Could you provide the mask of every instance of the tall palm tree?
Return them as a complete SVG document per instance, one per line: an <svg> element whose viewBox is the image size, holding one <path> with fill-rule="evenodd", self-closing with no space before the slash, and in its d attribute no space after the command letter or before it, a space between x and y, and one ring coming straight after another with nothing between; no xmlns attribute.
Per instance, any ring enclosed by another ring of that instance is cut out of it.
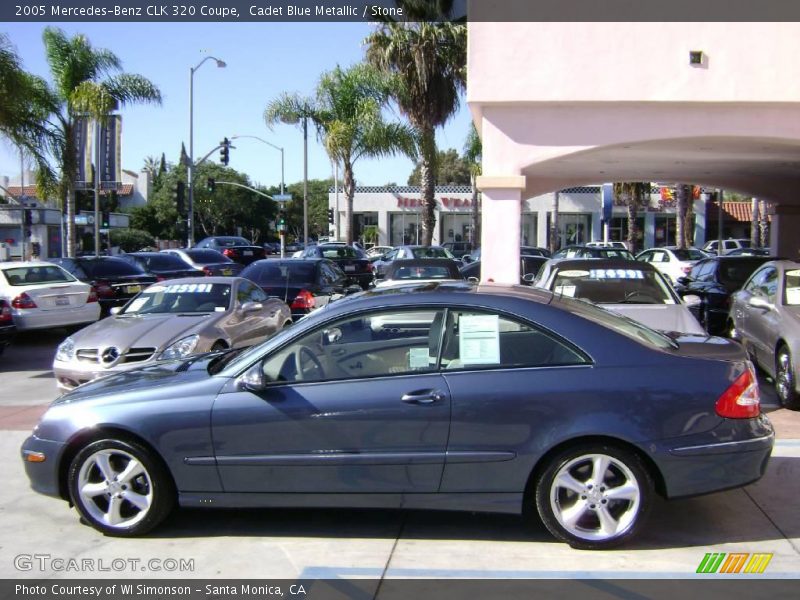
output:
<svg viewBox="0 0 800 600"><path fill-rule="evenodd" d="M365 39L367 61L394 76L396 83L391 94L400 110L408 119L417 134L419 152L421 159L421 191L424 205L423 224L423 244L430 246L436 223L434 189L436 178L436 153L435 130L446 123L457 111L461 93L466 87L466 24L438 20L447 14L447 8L453 2L406 2L415 12L414 17L418 22L403 22L387 21L380 24L376 30Z"/></svg>
<svg viewBox="0 0 800 600"><path fill-rule="evenodd" d="M650 184L643 182L619 182L613 184L613 190L615 198L623 203L627 206L628 216L627 244L630 251L635 253L638 239L638 230L637 219L639 210L644 204L646 196L650 190Z"/></svg>
<svg viewBox="0 0 800 600"><path fill-rule="evenodd" d="M691 201L692 187L686 184L678 183L675 190L676 206L676 216L675 243L678 248L686 248L687 242L686 226L688 208Z"/></svg>
<svg viewBox="0 0 800 600"><path fill-rule="evenodd" d="M471 208L471 226L472 236L471 243L477 247L480 243L480 217L478 201L478 192L476 184L477 177L481 175L482 169L482 144L476 128L472 124L465 143L464 152L464 159L470 164L470 175L472 191Z"/></svg>
<svg viewBox="0 0 800 600"><path fill-rule="evenodd" d="M20 60L6 35L0 33L0 135L7 138L23 152L34 159L37 165L37 172L43 177L52 177L52 173L45 157L56 143L55 133L48 125L48 117L56 109L57 101L44 80L24 71Z"/></svg>
<svg viewBox="0 0 800 600"><path fill-rule="evenodd" d="M83 116L100 121L114 110L127 104L138 103L148 103L161 104L161 93L154 84L141 75L123 73L120 59L110 50L93 47L88 39L80 34L68 37L62 29L47 27L43 34L46 55L52 76L55 94L60 102L56 113L61 143L55 158L61 171L59 190L67 215L67 256L73 256L75 247L75 189L76 153L74 135L77 118Z"/></svg>
<svg viewBox="0 0 800 600"><path fill-rule="evenodd" d="M402 153L414 156L415 148L413 133L402 124L385 121L381 111L388 99L390 81L377 70L365 64L358 64L346 69L338 67L322 75L316 89L316 96L313 100L296 95L284 94L268 104L264 114L267 124L271 126L279 122L294 123L309 119L315 126L319 137L332 161L343 164L343 189L346 201L344 236L348 244L353 242L353 205L356 183L353 166L362 156L379 157Z"/></svg>

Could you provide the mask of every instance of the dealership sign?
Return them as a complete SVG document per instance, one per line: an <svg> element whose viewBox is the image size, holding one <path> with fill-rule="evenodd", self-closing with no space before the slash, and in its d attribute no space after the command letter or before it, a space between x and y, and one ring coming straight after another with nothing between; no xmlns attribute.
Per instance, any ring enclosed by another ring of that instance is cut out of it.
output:
<svg viewBox="0 0 800 600"><path fill-rule="evenodd" d="M467 198L451 197L444 197L436 199L438 208L453 209L463 208L468 209L472 207L471 199ZM421 198L399 197L397 199L397 204L398 208L409 208L416 209L424 206L424 200Z"/></svg>

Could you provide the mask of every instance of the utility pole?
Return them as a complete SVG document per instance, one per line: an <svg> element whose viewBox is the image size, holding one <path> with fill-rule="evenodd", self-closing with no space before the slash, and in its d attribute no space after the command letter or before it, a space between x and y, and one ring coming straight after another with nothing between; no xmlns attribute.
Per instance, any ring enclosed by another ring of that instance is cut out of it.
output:
<svg viewBox="0 0 800 600"><path fill-rule="evenodd" d="M304 155L304 169L303 196L303 216L304 238L304 248L308 246L308 153L307 130L307 125L308 117L304 115L303 120Z"/></svg>

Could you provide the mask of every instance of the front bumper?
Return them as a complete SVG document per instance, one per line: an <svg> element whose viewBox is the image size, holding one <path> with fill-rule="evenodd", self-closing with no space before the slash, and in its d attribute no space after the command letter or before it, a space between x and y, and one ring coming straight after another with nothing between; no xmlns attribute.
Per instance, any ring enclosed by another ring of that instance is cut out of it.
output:
<svg viewBox="0 0 800 600"><path fill-rule="evenodd" d="M753 419L727 419L712 431L687 438L673 439L666 443L654 443L649 445L653 458L659 467L664 478L667 497L674 498L700 495L745 486L758 480L764 475L774 443L775 436L773 427L765 414Z"/></svg>
<svg viewBox="0 0 800 600"><path fill-rule="evenodd" d="M75 359L66 362L62 361L54 361L53 369L58 388L62 391L70 391L78 386L104 376L130 371L150 366L156 363L160 350L154 352L154 358L144 361L127 364L120 364L107 368L101 367L98 363L85 362Z"/></svg>
<svg viewBox="0 0 800 600"><path fill-rule="evenodd" d="M32 435L26 439L21 448L21 455L26 473L30 481L31 489L43 494L56 497L61 497L59 482L59 467L66 444L42 439ZM45 458L44 462L31 462L25 459L29 453L39 453L44 454Z"/></svg>

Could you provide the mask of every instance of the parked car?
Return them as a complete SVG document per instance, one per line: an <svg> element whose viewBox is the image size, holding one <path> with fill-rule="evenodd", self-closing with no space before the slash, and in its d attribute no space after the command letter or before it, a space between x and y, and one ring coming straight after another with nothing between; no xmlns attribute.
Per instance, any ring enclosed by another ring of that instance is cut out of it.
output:
<svg viewBox="0 0 800 600"><path fill-rule="evenodd" d="M285 254L292 254L296 252L304 250L305 246L302 242L295 241L291 242L285 243Z"/></svg>
<svg viewBox="0 0 800 600"><path fill-rule="evenodd" d="M21 457L34 491L70 500L85 523L110 536L142 535L162 523L175 505L203 507L343 506L536 513L554 536L580 549L602 549L625 543L642 531L657 494L672 499L740 487L763 477L774 443L774 429L761 412L755 371L739 343L707 337L669 337L587 303L522 286L479 286L458 284L376 290L328 306L247 352L199 356L118 374L89 383L55 400L21 448ZM383 324L410 313L427 311L421 328L389 333Z"/></svg>
<svg viewBox="0 0 800 600"><path fill-rule="evenodd" d="M149 287L112 315L70 336L59 345L53 365L57 385L62 390L69 390L99 377L154 365L161 361L178 359L205 352L244 347L260 343L291 322L291 314L286 304L276 298L270 298L252 282L242 278L208 277L193 277L160 282Z"/></svg>
<svg viewBox="0 0 800 600"><path fill-rule="evenodd" d="M742 287L751 274L760 266L772 259L768 257L740 257L716 256L697 262L686 277L679 278L675 289L680 296L693 295L700 297L700 303L689 307L707 331L713 335L726 335L731 295Z"/></svg>
<svg viewBox="0 0 800 600"><path fill-rule="evenodd" d="M98 300L98 293L91 285L82 282L59 266L48 262L29 261L25 262L0 262L0 298L6 301L11 310L11 315L17 330L50 329L48 328L81 326L98 320L101 310Z"/></svg>
<svg viewBox="0 0 800 600"><path fill-rule="evenodd" d="M376 283L376 287L383 288L408 284L440 283L451 281L464 281L463 277L456 262L450 259L399 259L392 262L387 269L383 278Z"/></svg>
<svg viewBox="0 0 800 600"><path fill-rule="evenodd" d="M532 282L542 265L546 263L549 259L543 256L520 256L520 284L528 284ZM481 278L481 260L464 265L460 270L462 276L466 279L473 280L477 283Z"/></svg>
<svg viewBox="0 0 800 600"><path fill-rule="evenodd" d="M705 331L690 311L686 303L677 295L661 273L649 264L617 259L551 259L539 273L535 285L559 295L586 300L635 320L653 329L688 334L706 335ZM698 297L686 296L686 302L700 303Z"/></svg>
<svg viewBox="0 0 800 600"><path fill-rule="evenodd" d="M324 243L318 245L307 247L301 255L301 259L327 259L335 262L345 274L364 289L368 289L373 280L372 267L365 253L361 249L343 244L332 244Z"/></svg>
<svg viewBox="0 0 800 600"><path fill-rule="evenodd" d="M206 248L218 251L228 258L245 266L257 260L263 259L266 256L264 248L253 244L244 238L236 236L212 236L202 240L195 245L195 248Z"/></svg>
<svg viewBox="0 0 800 600"><path fill-rule="evenodd" d="M204 276L205 272L200 269L189 266L186 262L176 255L162 252L133 252L120 255L120 258L131 261L141 267L148 273L156 276L158 281L170 279L199 276Z"/></svg>
<svg viewBox="0 0 800 600"><path fill-rule="evenodd" d="M731 337L739 340L756 363L773 378L778 396L782 405L793 410L800 410L800 382L797 378L800 368L800 262L785 260L766 262L752 274L741 290L735 293L732 298L730 314Z"/></svg>
<svg viewBox="0 0 800 600"><path fill-rule="evenodd" d="M123 305L149 285L156 282L157 278L153 275L149 275L139 266L117 257L102 257L57 258L47 259L53 263L58 264L76 278L91 285L96 292L101 309L101 315L108 315L111 308Z"/></svg>
<svg viewBox="0 0 800 600"><path fill-rule="evenodd" d="M394 248L391 246L374 246L366 250L367 259L373 262L392 250Z"/></svg>
<svg viewBox="0 0 800 600"><path fill-rule="evenodd" d="M603 247L583 245L571 245L562 248L553 254L551 258L598 258L613 259L636 260L631 252L624 248L612 247Z"/></svg>
<svg viewBox="0 0 800 600"><path fill-rule="evenodd" d="M244 267L215 250L207 249L170 249L162 250L161 253L176 256L182 260L191 267L202 271L208 276L238 276Z"/></svg>
<svg viewBox="0 0 800 600"><path fill-rule="evenodd" d="M444 242L441 246L446 249L455 256L461 256L470 254L476 247L473 243L469 242L465 242Z"/></svg>
<svg viewBox="0 0 800 600"><path fill-rule="evenodd" d="M696 248L690 248L680 249L675 246L666 246L668 247L653 248L642 252L636 256L636 260L652 264L656 268L669 279L672 284L676 283L679 277L683 277L689 274L693 265L698 261L709 257L710 255Z"/></svg>
<svg viewBox="0 0 800 600"><path fill-rule="evenodd" d="M404 245L396 247L382 257L372 263L372 269L376 280L382 278L391 262L398 259L448 259L455 260L461 267L461 261L457 259L447 250L439 246Z"/></svg>
<svg viewBox="0 0 800 600"><path fill-rule="evenodd" d="M728 239L722 240L722 254L724 255L732 250L742 248L750 248L752 244L750 239L732 239ZM718 254L719 245L720 241L716 239L708 241L703 247L703 250L712 254Z"/></svg>
<svg viewBox="0 0 800 600"><path fill-rule="evenodd" d="M520 256L550 257L551 255L550 251L545 248L530 246L520 246ZM473 262L480 261L482 253L481 248L478 248L469 254L463 256L462 261L465 265Z"/></svg>
<svg viewBox="0 0 800 600"><path fill-rule="evenodd" d="M280 242L266 242L263 244L266 255L280 255L280 246L281 248Z"/></svg>
<svg viewBox="0 0 800 600"><path fill-rule="evenodd" d="M737 248L726 252L725 256L770 256L772 251L768 248L750 248Z"/></svg>
<svg viewBox="0 0 800 600"><path fill-rule="evenodd" d="M628 249L624 242L620 241L593 241L585 243L587 247L598 247L617 248Z"/></svg>
<svg viewBox="0 0 800 600"><path fill-rule="evenodd" d="M10 305L5 299L0 298L0 354L1 356L6 347L10 344L14 337L16 332L16 327L13 321Z"/></svg>
<svg viewBox="0 0 800 600"><path fill-rule="evenodd" d="M269 296L278 297L290 306L293 318L297 320L313 311L347 295L361 291L361 287L352 283L351 279L333 261L326 259L310 259L306 260L284 259L279 260L267 259L250 264L240 275L252 281Z"/></svg>

